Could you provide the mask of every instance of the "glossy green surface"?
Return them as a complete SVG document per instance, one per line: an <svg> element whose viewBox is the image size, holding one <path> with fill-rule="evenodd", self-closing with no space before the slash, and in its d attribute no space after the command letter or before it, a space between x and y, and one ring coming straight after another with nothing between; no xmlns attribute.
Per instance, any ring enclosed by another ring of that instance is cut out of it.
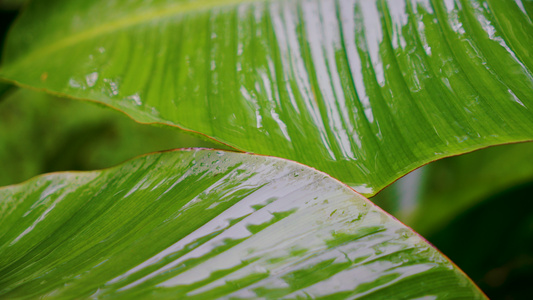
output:
<svg viewBox="0 0 533 300"><path fill-rule="evenodd" d="M110 167L142 154L150 152L187 147L223 147L191 136L175 128L147 126L136 123L122 114L111 109L79 101L54 97L44 94L21 89L17 91L9 92L0 102L0 186L21 182L42 173L67 170L92 170Z"/></svg>
<svg viewBox="0 0 533 300"><path fill-rule="evenodd" d="M370 202L337 180L303 165L276 158L210 150L191 150L162 153L141 157L114 168L101 171L51 174L38 177L23 184L0 189L0 298L34 299L38 297L53 298L107 298L132 299L143 298L196 299L225 298L314 298L409 299L424 297L430 299L483 298L479 291L460 271L417 235Z"/></svg>
<svg viewBox="0 0 533 300"><path fill-rule="evenodd" d="M1 76L24 86L30 86L85 99L97 100L117 108L142 122L159 122L201 132L243 150L293 159L324 171L370 196L405 173L429 161L490 145L533 139L533 57L530 53L533 43L532 2L519 0L433 0L341 0L275 1L247 0L155 1L97 0L93 1L39 0L33 2L18 20L7 41Z"/></svg>

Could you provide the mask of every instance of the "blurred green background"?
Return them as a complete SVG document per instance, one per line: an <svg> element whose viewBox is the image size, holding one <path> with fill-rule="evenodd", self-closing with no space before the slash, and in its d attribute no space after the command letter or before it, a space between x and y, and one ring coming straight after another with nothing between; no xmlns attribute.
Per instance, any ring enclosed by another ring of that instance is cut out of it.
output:
<svg viewBox="0 0 533 300"><path fill-rule="evenodd" d="M370 199L424 236L468 274L487 294L491 299L530 299L533 291L533 233L533 142L493 147L459 156L436 161L405 176ZM0 81L0 186L18 183L42 173L66 170L90 170L110 167L139 155L156 151L187 147L229 148L198 135L194 136L175 128L148 126L137 123L121 113L103 106L78 100L64 99L33 91L19 89ZM2 44L9 27L25 1L17 0L0 0L0 40Z"/></svg>
<svg viewBox="0 0 533 300"><path fill-rule="evenodd" d="M82 101L55 97L43 93L20 89L12 89L3 94L0 103L0 160L2 167L0 174L0 186L21 182L41 173L66 170L90 170L110 167L137 156L151 152L178 148L191 147L224 148L225 147L196 137L176 128L151 126L136 123L122 113L100 105Z"/></svg>

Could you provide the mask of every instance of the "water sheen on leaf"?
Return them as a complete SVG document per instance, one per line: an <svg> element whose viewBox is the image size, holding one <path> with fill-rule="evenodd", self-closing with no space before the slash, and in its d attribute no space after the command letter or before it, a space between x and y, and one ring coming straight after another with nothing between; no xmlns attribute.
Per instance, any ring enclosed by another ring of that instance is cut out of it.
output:
<svg viewBox="0 0 533 300"><path fill-rule="evenodd" d="M346 186L326 175L299 164L275 158L208 150L190 150L154 154L138 158L114 168L101 171L60 173L41 176L22 184L0 189L0 298L34 299L43 297L52 299L107 298L131 299L148 298L189 299L234 298L326 298L330 299L361 298L368 299L459 298L480 299L484 297L464 274L416 234Z"/></svg>
<svg viewBox="0 0 533 300"><path fill-rule="evenodd" d="M42 0L32 2L11 31L6 46L1 76L14 82L71 96L100 101L123 111L139 121L162 123L200 132L242 150L292 159L314 167L350 184L364 194L371 195L404 174L432 160L497 144L533 139L533 57L530 53L533 42L532 5L530 1L464 0L292 0L282 1L246 0L156 1L96 0L92 1Z"/></svg>

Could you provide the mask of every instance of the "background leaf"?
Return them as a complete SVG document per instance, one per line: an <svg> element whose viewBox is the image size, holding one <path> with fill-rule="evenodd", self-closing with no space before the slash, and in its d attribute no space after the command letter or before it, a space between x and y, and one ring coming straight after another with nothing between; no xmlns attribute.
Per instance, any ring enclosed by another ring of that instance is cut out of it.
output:
<svg viewBox="0 0 533 300"><path fill-rule="evenodd" d="M0 189L0 296L7 298L79 298L112 296L118 298L233 298L298 298L317 297L340 298L411 299L420 297L479 298L484 297L461 272L416 234L346 186L326 175L299 164L275 158L217 151L191 150L147 155L108 170L79 173L74 172L44 175L23 184Z"/></svg>
<svg viewBox="0 0 533 300"><path fill-rule="evenodd" d="M531 279L533 275L533 204L530 197L533 192L533 183L530 182L495 195L459 216L444 229L428 236L429 240L440 249L472 277L487 294L492 299L527 299L532 293Z"/></svg>
<svg viewBox="0 0 533 300"><path fill-rule="evenodd" d="M443 159L429 164L399 180L372 198L372 201L424 236L433 234L445 228L456 216L481 203L493 196L515 186L533 182L533 163L531 159L533 155L533 143L523 143L497 146L458 156Z"/></svg>
<svg viewBox="0 0 533 300"><path fill-rule="evenodd" d="M29 2L29 0L0 0L0 12L1 10L8 11L12 11L17 10L21 8Z"/></svg>
<svg viewBox="0 0 533 300"><path fill-rule="evenodd" d="M0 102L2 101L4 96L12 87L12 85L7 83L1 82L0 83Z"/></svg>
<svg viewBox="0 0 533 300"><path fill-rule="evenodd" d="M3 49L5 37L7 33L9 27L12 23L17 15L15 11L9 9L14 8L11 1L0 0L0 46ZM0 80L0 103L2 100L4 95L12 86L12 85L4 81Z"/></svg>
<svg viewBox="0 0 533 300"><path fill-rule="evenodd" d="M109 108L90 104L85 102L59 98L27 90L19 90L9 94L0 103L0 160L2 168L0 175L0 186L21 182L42 173L66 170L91 170L109 167L144 153L190 146L225 148L224 146L205 141L181 132L175 128L144 126Z"/></svg>
<svg viewBox="0 0 533 300"><path fill-rule="evenodd" d="M467 0L462 1L332 0L253 1L235 0L213 1L82 1L50 0L32 2L13 28L7 42L1 75L20 85L46 89L52 92L103 102L122 110L140 122L168 124L201 132L243 150L293 159L320 169L352 185L360 192L371 195L401 176L427 162L491 145L533 139L533 84L531 47L533 43L532 2L524 1Z"/></svg>

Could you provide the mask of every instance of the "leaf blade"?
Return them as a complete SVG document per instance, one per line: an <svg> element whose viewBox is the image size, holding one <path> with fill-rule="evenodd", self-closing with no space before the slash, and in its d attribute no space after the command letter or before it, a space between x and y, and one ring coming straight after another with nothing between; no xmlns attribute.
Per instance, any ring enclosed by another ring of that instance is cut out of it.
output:
<svg viewBox="0 0 533 300"><path fill-rule="evenodd" d="M200 132L242 150L293 159L320 169L354 186L362 193L372 195L399 177L427 162L497 144L531 140L533 136L532 60L523 44L532 39L533 26L527 10L522 10L517 3L474 0L458 2L358 1L353 0L299 1L265 1L184 2L172 3L157 1L150 5L141 2L115 3L106 8L93 1L90 5L60 1L36 1L20 19L9 39L1 75L15 82L79 98L96 100L118 108L140 122L165 124ZM51 10L61 12L52 16L45 13ZM95 11L101 13L99 18L92 17ZM83 22L71 19L77 14Z"/></svg>
<svg viewBox="0 0 533 300"><path fill-rule="evenodd" d="M318 297L381 297L393 294L408 298L427 294L484 297L465 275L416 234L346 186L326 175L299 164L274 158L204 150L191 150L154 154L136 159L117 167L101 171L64 173L44 175L24 184L1 189L2 202L0 218L0 271L1 294L6 297L28 297L69 298L110 296L120 298L173 298L238 297L295 298L310 295Z"/></svg>

